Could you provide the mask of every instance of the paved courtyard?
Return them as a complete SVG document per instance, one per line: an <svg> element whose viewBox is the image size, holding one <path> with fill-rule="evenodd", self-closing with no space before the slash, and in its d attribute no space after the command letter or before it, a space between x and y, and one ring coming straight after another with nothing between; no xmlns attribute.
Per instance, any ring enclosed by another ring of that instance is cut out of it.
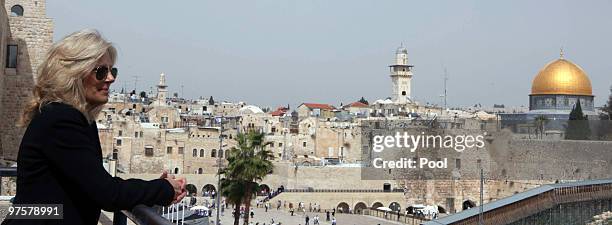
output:
<svg viewBox="0 0 612 225"><path fill-rule="evenodd" d="M302 213L304 212L296 213L292 217L288 211L272 209L267 212L262 208L254 208L254 218L249 220L253 222L253 224L258 223L261 225L265 223L267 225L271 224L272 218L276 222L280 222L284 225L305 225L305 215L310 216L310 225L313 225L313 216L318 215L320 219L320 224L325 225L331 225L331 221L325 221L325 213ZM336 217L337 225L397 225L402 223L382 219L374 217L350 214L342 214L336 213ZM233 219L231 215L231 209L225 211L224 215L221 218L221 224L226 225L233 224ZM210 219L214 221L215 217L214 216ZM240 223L242 225L242 218Z"/></svg>

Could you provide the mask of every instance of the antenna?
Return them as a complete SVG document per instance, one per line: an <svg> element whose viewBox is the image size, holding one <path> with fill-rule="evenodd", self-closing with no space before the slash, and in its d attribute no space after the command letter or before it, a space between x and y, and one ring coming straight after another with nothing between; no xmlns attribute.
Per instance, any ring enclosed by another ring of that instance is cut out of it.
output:
<svg viewBox="0 0 612 225"><path fill-rule="evenodd" d="M140 76L137 75L132 76L134 77L134 90L137 91L137 87L138 77Z"/></svg>
<svg viewBox="0 0 612 225"><path fill-rule="evenodd" d="M444 68L444 105L446 110L447 106L447 87L448 75L447 70L448 69Z"/></svg>
<svg viewBox="0 0 612 225"><path fill-rule="evenodd" d="M447 109L447 87L448 75L446 67L445 68L444 66L443 88L444 86L443 93L440 97L443 98L444 108L445 109Z"/></svg>

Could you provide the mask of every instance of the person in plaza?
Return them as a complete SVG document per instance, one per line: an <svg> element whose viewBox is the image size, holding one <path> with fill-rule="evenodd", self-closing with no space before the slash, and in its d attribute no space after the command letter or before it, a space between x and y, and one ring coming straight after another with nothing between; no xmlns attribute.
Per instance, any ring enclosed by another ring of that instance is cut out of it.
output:
<svg viewBox="0 0 612 225"><path fill-rule="evenodd" d="M306 215L305 220L305 225L309 225L309 221L310 219L308 215Z"/></svg>
<svg viewBox="0 0 612 225"><path fill-rule="evenodd" d="M336 218L334 217L332 217L331 223L332 225L336 225Z"/></svg>
<svg viewBox="0 0 612 225"><path fill-rule="evenodd" d="M33 224L97 224L102 209L109 211L130 209L139 204L150 205L168 205L179 202L188 193L185 189L186 179L178 179L164 171L159 179L149 181L112 177L103 166L101 145L95 120L109 98L109 89L117 77L118 69L114 67L117 56L117 50L95 30L87 29L70 34L52 45L39 66L32 95L21 116L19 125L26 128L18 151L17 188L13 204L61 204L63 208L63 219L5 219L2 225Z"/></svg>
<svg viewBox="0 0 612 225"><path fill-rule="evenodd" d="M326 215L326 221L330 221L330 212L327 210L325 211Z"/></svg>
<svg viewBox="0 0 612 225"><path fill-rule="evenodd" d="M313 225L319 225L319 216L317 215L315 215L313 219Z"/></svg>
<svg viewBox="0 0 612 225"><path fill-rule="evenodd" d="M254 213L251 209L250 214L251 218L254 218Z"/></svg>

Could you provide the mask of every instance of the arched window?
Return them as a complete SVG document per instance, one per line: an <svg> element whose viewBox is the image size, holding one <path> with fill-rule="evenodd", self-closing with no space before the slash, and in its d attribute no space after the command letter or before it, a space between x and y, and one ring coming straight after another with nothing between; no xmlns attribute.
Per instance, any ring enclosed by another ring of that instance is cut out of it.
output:
<svg viewBox="0 0 612 225"><path fill-rule="evenodd" d="M223 158L224 156L224 151L223 150L219 150L219 154L218 152L219 158Z"/></svg>
<svg viewBox="0 0 612 225"><path fill-rule="evenodd" d="M192 155L193 157L197 157L197 149L193 149Z"/></svg>
<svg viewBox="0 0 612 225"><path fill-rule="evenodd" d="M175 168L174 170L174 174L178 174L179 172L179 168Z"/></svg>
<svg viewBox="0 0 612 225"><path fill-rule="evenodd" d="M203 173L203 169L201 168L198 169L198 174L202 174Z"/></svg>
<svg viewBox="0 0 612 225"><path fill-rule="evenodd" d="M214 148L211 152L211 156L212 158L216 158L216 157L217 153L216 155L217 152Z"/></svg>
<svg viewBox="0 0 612 225"><path fill-rule="evenodd" d="M204 149L200 149L200 157L204 157L205 153Z"/></svg>
<svg viewBox="0 0 612 225"><path fill-rule="evenodd" d="M23 16L24 10L22 6L18 5L15 5L11 7L11 16Z"/></svg>

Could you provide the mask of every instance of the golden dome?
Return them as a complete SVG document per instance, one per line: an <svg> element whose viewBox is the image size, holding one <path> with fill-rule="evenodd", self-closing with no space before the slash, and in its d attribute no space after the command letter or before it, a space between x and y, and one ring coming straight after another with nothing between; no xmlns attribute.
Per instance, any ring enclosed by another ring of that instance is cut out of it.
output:
<svg viewBox="0 0 612 225"><path fill-rule="evenodd" d="M561 54L561 58L547 64L538 74L533 80L532 85L531 95L541 95L558 94L571 95L592 96L592 88L590 80L584 71L577 65L567 60L563 59Z"/></svg>

